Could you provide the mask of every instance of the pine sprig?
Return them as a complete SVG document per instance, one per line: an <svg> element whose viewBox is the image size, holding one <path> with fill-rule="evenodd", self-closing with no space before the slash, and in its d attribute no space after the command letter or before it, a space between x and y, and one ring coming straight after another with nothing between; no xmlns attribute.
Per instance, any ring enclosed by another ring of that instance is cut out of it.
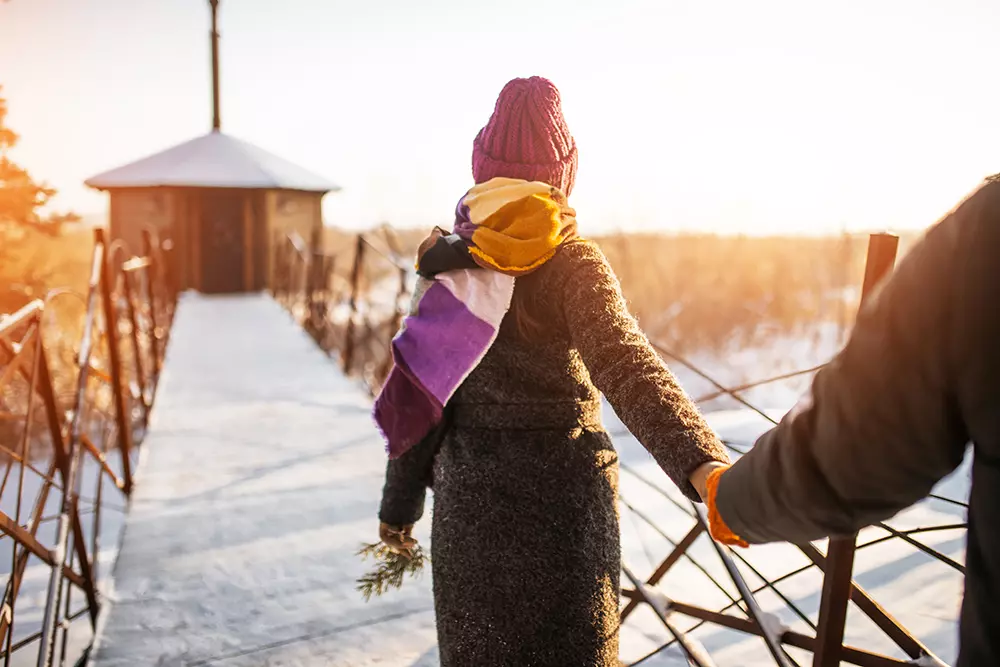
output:
<svg viewBox="0 0 1000 667"><path fill-rule="evenodd" d="M412 549L410 557L395 552L383 543L366 544L356 553L365 560L372 558L376 564L375 569L361 577L357 582L357 590L362 594L367 602L374 596L380 596L391 588L400 589L404 578L408 574L412 577L419 576L428 558L420 545L416 546Z"/></svg>

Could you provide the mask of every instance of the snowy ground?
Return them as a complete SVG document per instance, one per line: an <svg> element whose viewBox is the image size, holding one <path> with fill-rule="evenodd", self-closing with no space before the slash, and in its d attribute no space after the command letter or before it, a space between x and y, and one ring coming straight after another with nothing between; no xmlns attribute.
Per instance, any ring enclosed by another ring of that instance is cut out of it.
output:
<svg viewBox="0 0 1000 667"><path fill-rule="evenodd" d="M405 583L404 589L365 605L353 585L367 567L353 554L362 541L373 539L384 464L383 447L369 420L369 402L357 384L347 380L273 302L262 296L222 299L187 297L181 306L116 574L113 599L95 661L97 665L370 665L431 666L437 664L429 577ZM945 661L953 662L961 576L907 545L891 542L860 551L855 571L858 582ZM790 340L761 351L726 357L724 367L707 357L694 360L729 385L826 361L837 347L832 336L820 336L818 346ZM622 520L624 558L638 575L645 578L670 550L669 544L623 507ZM707 626L693 632L721 666L770 664L761 640ZM622 494L677 541L689 530L692 520L626 471L622 471ZM720 610L729 600L698 569L683 560L664 581L660 590L678 600ZM669 637L647 608L638 610L622 630L622 658L632 662L661 646ZM725 438L748 445L768 425L761 417L717 400L708 418ZM766 577L774 578L805 564L805 558L790 546L751 548L745 555ZM779 588L815 622L820 579L815 568L783 582ZM891 522L898 527L961 522L962 509L935 501L917 506ZM746 396L780 418L806 386L803 379L748 392ZM671 486L639 444L625 434L616 439L623 463L667 489ZM852 612L847 635L849 643L902 658L874 626ZM706 538L701 537L690 554L733 594L735 590ZM924 535L923 540L961 562L965 534L954 531ZM760 594L759 603L795 629L810 632L774 595ZM964 498L969 474L964 468L942 488L945 495ZM674 364L682 383L696 396L712 388ZM643 664L682 665L677 653L670 649ZM417 536L426 542L429 520L418 525ZM621 430L609 408L609 430ZM760 583L753 574L746 574L751 587ZM693 624L678 616L681 628Z"/></svg>
<svg viewBox="0 0 1000 667"><path fill-rule="evenodd" d="M115 588L93 664L105 666L174 665L436 665L434 626L429 578L407 584L403 590L367 604L353 587L368 566L354 555L361 542L377 539L376 513L384 470L384 452L369 418L370 401L356 383L344 379L335 366L272 300L261 295L241 298L185 298L180 307L158 400L115 574ZM426 521L417 535L426 538Z"/></svg>

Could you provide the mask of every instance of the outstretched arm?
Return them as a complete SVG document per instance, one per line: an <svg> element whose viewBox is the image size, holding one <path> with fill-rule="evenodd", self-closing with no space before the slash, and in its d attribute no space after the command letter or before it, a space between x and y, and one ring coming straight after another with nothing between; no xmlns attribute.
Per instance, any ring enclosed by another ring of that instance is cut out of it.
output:
<svg viewBox="0 0 1000 667"><path fill-rule="evenodd" d="M572 340L598 389L602 391L626 426L652 455L677 486L692 500L700 499L692 480L699 481L704 475L696 472L709 462L728 462L728 458L719 440L640 329L628 310L617 279L603 254L595 244L580 242L565 247L561 261L572 262L571 272L564 283L564 312Z"/></svg>
<svg viewBox="0 0 1000 667"><path fill-rule="evenodd" d="M719 478L714 507L734 534L755 543L783 540L801 542L831 535L843 535L888 518L927 495L934 485L961 463L969 436L966 430L961 393L964 372L980 353L973 335L982 320L984 282L990 282L989 272L981 273L982 254L990 251L981 235L986 220L995 228L1000 222L1000 184L985 185L923 237L863 308L847 346L830 365L816 374L810 395L775 428L761 436L752 450Z"/></svg>

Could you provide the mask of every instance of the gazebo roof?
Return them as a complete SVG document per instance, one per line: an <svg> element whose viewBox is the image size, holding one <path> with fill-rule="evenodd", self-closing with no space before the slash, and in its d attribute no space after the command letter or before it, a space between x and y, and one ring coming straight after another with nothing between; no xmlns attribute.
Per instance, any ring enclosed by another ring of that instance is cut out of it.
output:
<svg viewBox="0 0 1000 667"><path fill-rule="evenodd" d="M319 176L249 143L217 131L209 133L160 152L95 176L85 181L88 186L98 189L132 188L166 186L183 187L262 189L284 189L317 192L339 191L340 187Z"/></svg>

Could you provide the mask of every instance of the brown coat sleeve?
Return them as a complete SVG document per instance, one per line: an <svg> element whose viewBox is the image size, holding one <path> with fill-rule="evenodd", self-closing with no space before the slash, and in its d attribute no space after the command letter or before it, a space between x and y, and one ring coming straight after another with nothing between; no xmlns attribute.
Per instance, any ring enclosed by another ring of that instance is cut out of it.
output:
<svg viewBox="0 0 1000 667"><path fill-rule="evenodd" d="M572 340L598 389L602 391L624 424L651 454L676 485L692 500L701 500L687 478L698 466L709 461L729 461L719 440L640 329L636 321L629 313L616 276L599 248L590 242L577 242L561 251L570 266L564 281L564 312Z"/></svg>
<svg viewBox="0 0 1000 667"><path fill-rule="evenodd" d="M716 501L721 515L733 532L750 542L803 541L851 533L864 526L890 517L928 494L936 482L960 465L969 439L959 392L963 370L983 350L966 350L980 321L985 283L997 280L970 268L982 252L992 252L980 237L985 219L1000 210L1000 184L992 183L980 189L927 233L862 309L848 344L838 357L815 377L809 399L758 440L753 449L721 477Z"/></svg>

